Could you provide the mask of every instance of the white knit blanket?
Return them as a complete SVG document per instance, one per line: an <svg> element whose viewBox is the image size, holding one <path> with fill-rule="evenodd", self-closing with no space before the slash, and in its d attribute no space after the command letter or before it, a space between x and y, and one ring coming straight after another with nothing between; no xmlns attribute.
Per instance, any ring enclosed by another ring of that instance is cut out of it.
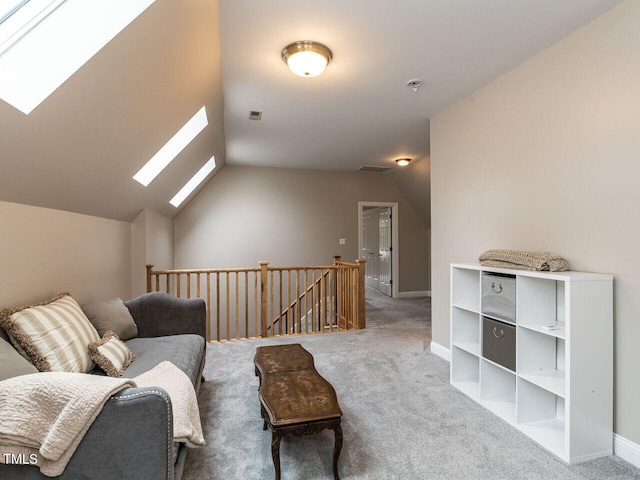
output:
<svg viewBox="0 0 640 480"><path fill-rule="evenodd" d="M0 463L10 463L20 458L20 463L36 464L43 474L52 477L62 473L85 434L110 397L127 387L159 387L166 390L170 398L173 413L174 441L193 447L204 445L196 394L190 379L172 363L166 361L133 379L116 378L80 373L44 372L16 377L0 382Z"/></svg>
<svg viewBox="0 0 640 480"><path fill-rule="evenodd" d="M133 379L138 387L150 387L154 386L162 388L169 394L172 406L173 416L174 441L184 443L189 447L196 447L204 445L205 441L203 436L198 405L194 388L188 376L169 361L164 361L152 369L138 376Z"/></svg>
<svg viewBox="0 0 640 480"><path fill-rule="evenodd" d="M43 372L11 378L0 382L0 463L10 463L21 457L21 463L31 462L38 465L42 473L48 476L57 476L61 474L88 429L101 410L104 404L112 395L125 388L136 385L130 379L105 377L80 373L56 372Z"/></svg>

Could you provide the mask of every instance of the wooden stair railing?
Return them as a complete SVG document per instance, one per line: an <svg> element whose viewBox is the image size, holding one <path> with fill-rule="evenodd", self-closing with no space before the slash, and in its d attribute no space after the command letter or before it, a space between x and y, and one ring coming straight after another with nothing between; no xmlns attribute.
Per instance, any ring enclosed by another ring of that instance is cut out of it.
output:
<svg viewBox="0 0 640 480"><path fill-rule="evenodd" d="M332 265L291 267L269 267L269 262L262 261L257 268L198 269L188 270L153 270L153 265L147 265L147 292L161 291L183 298L201 298L205 300L207 316L207 341L219 341L305 333L318 333L365 328L364 260L358 260L354 263L343 262L336 256Z"/></svg>
<svg viewBox="0 0 640 480"><path fill-rule="evenodd" d="M315 293L317 289L321 288L321 283L326 282L331 270L325 270L312 284L307 286L301 294L296 298L276 317L272 320L267 328L268 332L274 331L277 323L284 324L283 330L288 333L292 334L300 331L302 319L307 320L306 316L311 315L311 322L316 322L316 311L318 315L317 322L317 329L321 329L322 315L322 311L320 307L322 299L318 298L320 295ZM300 314L296 325L288 326L296 321L296 315L295 313L298 306ZM308 309L307 302L311 302L311 310ZM306 306L303 313L302 309L303 302ZM325 305L325 312L327 310ZM310 300L307 299L311 296Z"/></svg>

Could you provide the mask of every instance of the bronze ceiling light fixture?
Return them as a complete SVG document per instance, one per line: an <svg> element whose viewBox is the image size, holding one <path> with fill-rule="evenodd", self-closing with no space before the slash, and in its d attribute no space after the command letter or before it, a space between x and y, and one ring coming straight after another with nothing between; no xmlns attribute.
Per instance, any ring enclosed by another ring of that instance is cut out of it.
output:
<svg viewBox="0 0 640 480"><path fill-rule="evenodd" d="M284 61L292 72L298 76L308 78L320 75L325 69L332 59L332 53L330 49L324 45L315 41L305 40L294 42L288 45L282 50L281 54Z"/></svg>

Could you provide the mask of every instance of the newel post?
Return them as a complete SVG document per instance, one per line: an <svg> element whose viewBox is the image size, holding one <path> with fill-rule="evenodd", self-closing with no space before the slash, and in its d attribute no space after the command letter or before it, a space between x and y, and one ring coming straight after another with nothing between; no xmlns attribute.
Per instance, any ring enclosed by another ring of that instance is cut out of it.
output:
<svg viewBox="0 0 640 480"><path fill-rule="evenodd" d="M333 256L334 260L333 265L337 265L340 260L341 260L341 256Z"/></svg>
<svg viewBox="0 0 640 480"><path fill-rule="evenodd" d="M146 289L147 293L151 292L151 284L152 286L151 277L151 272L154 265L151 265L147 264L146 267Z"/></svg>
<svg viewBox="0 0 640 480"><path fill-rule="evenodd" d="M366 260L362 259L357 259L356 263L358 267L358 308L357 329L365 329L365 269Z"/></svg>
<svg viewBox="0 0 640 480"><path fill-rule="evenodd" d="M268 321L267 317L268 305L268 261L260 261L259 263L261 270L261 283L260 287L261 291L261 337L266 338L268 334Z"/></svg>

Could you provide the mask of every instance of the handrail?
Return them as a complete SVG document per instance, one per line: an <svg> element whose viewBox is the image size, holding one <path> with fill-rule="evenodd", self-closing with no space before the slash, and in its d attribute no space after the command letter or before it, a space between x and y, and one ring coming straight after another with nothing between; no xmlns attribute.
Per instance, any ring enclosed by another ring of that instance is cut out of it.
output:
<svg viewBox="0 0 640 480"><path fill-rule="evenodd" d="M354 263L342 262L339 257L334 257L333 265L270 267L269 262L261 261L259 267L198 269L152 270L154 265L147 265L147 292L161 291L183 298L201 298L205 300L207 315L207 341L218 341L306 333L320 333L364 328L364 261L358 260Z"/></svg>

